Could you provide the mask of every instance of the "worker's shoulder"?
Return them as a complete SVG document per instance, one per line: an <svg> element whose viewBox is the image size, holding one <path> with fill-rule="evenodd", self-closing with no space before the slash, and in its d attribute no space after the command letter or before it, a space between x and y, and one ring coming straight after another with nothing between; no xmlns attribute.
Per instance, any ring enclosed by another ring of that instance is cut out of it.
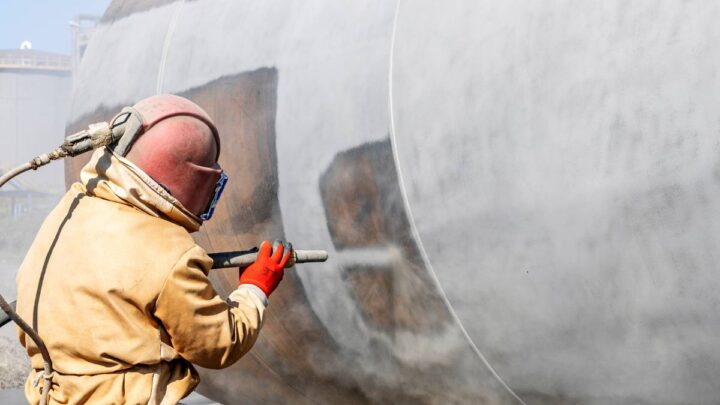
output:
<svg viewBox="0 0 720 405"><path fill-rule="evenodd" d="M183 274L199 269L207 274L213 260L198 246L185 228L168 220L150 215L131 206L91 196L71 189L47 218L40 230L18 273L18 287L22 286L23 296L31 297L41 272L45 275L46 285L53 285L56 290L81 294L87 291L104 292L109 296L122 295L123 299L135 301L139 305L145 305L152 302L171 276L179 270ZM51 287L45 287L43 294L49 293Z"/></svg>
<svg viewBox="0 0 720 405"><path fill-rule="evenodd" d="M80 193L70 191L60 203L58 212L53 214L55 217L51 222L55 224L54 228L62 228L63 214L71 221L62 231L62 239L76 246L66 248L71 251L82 246L84 250L102 252L108 261L120 264L128 270L136 269L140 271L151 269L158 271L165 270L169 271L191 251L201 256L206 254L195 242L190 233L182 226L167 219L151 215L132 206Z"/></svg>
<svg viewBox="0 0 720 405"><path fill-rule="evenodd" d="M158 255L170 261L176 261L189 250L198 247L189 232L182 226L166 218L158 217L148 214L131 206L109 202L95 198L91 198L93 205L105 205L105 210L98 210L94 207L89 207L95 216L95 220L103 222L106 236L116 238L118 243L122 242L129 249L145 255Z"/></svg>

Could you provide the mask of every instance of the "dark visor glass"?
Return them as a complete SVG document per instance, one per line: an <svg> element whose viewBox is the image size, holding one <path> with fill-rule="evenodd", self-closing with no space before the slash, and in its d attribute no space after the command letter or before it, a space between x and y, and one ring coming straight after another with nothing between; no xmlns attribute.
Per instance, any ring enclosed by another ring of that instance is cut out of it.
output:
<svg viewBox="0 0 720 405"><path fill-rule="evenodd" d="M228 180L228 176L223 172L222 172L219 179L216 184L214 193L213 197L210 201L204 213L201 214L200 217L203 221L207 221L212 217L217 204L222 194Z"/></svg>

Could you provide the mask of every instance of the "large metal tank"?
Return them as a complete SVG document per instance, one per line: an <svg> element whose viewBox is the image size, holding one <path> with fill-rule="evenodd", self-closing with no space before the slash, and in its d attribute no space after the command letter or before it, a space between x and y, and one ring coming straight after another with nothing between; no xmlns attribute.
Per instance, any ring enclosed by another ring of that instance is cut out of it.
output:
<svg viewBox="0 0 720 405"><path fill-rule="evenodd" d="M286 237L300 247L329 249L331 261L290 271L271 303L267 323L255 349L230 370L204 372L201 393L227 403L451 403L710 404L720 398L719 304L715 256L720 247L720 177L718 149L720 87L718 81L720 4L709 1L437 1L267 2L241 0L151 1L116 0L109 6L90 43L77 76L68 132L110 117L122 107L152 94L170 92L193 98L217 119L224 144L221 162L232 179L217 216L195 238L211 252L254 245L262 238ZM237 282L232 271L213 275L217 290L226 295ZM67 183L76 180L82 158L66 165Z"/></svg>

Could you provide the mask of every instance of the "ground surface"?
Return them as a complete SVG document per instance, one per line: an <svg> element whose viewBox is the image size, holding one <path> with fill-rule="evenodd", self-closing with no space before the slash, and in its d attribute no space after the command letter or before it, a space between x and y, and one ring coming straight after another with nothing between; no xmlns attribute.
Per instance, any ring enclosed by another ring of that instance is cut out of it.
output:
<svg viewBox="0 0 720 405"><path fill-rule="evenodd" d="M13 389L8 389L0 390L0 402L4 405L22 405L26 404L26 402L23 394L23 390L20 388L15 388Z"/></svg>
<svg viewBox="0 0 720 405"><path fill-rule="evenodd" d="M29 362L24 350L17 342L0 335L0 389L13 388L22 387L30 367ZM6 402L0 401L1 404Z"/></svg>

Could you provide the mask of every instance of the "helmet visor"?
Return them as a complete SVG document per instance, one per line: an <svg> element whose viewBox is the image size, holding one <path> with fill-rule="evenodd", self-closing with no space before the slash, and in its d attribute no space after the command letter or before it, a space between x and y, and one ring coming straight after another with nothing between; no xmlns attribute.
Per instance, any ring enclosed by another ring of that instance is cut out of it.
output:
<svg viewBox="0 0 720 405"><path fill-rule="evenodd" d="M215 188L213 196L204 212L200 214L200 218L204 221L208 221L213 215L217 204L222 194L228 180L228 176L223 172L221 172L220 177L217 182Z"/></svg>

